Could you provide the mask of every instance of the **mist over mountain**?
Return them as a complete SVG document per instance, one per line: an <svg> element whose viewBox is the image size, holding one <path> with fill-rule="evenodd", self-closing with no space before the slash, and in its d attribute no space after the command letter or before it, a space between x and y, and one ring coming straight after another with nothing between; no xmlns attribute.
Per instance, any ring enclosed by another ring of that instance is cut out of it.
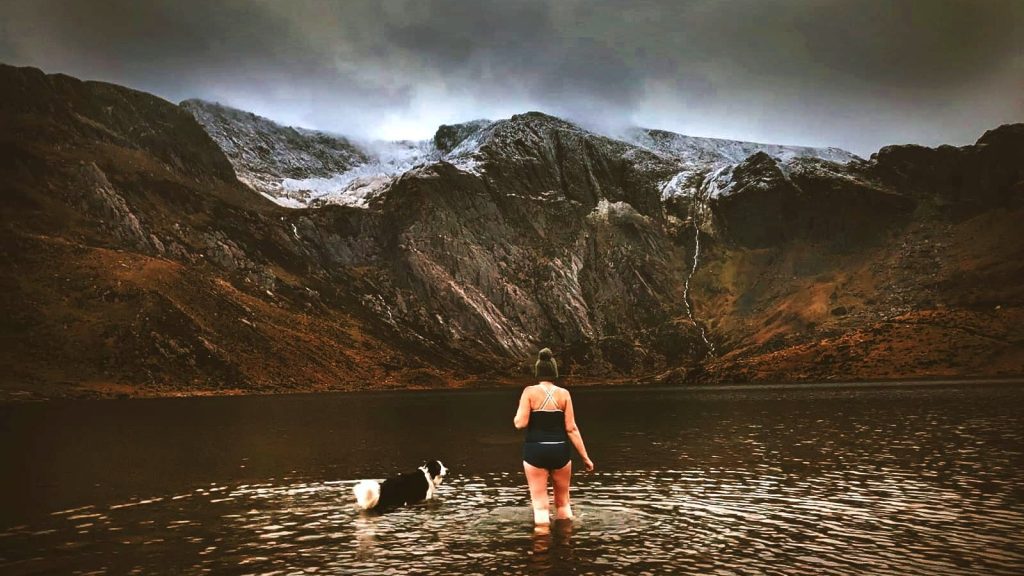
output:
<svg viewBox="0 0 1024 576"><path fill-rule="evenodd" d="M0 179L3 257L4 395L9 398L126 394L145 395L490 385L517 379L538 346L552 346L573 383L621 381L665 383L881 379L1024 374L1024 238L1018 226L1024 209L1024 124L995 127L966 147L890 146L864 159L835 148L813 149L698 138L647 128L610 138L551 115L529 111L505 119L439 127L434 138L420 142L371 142L283 126L243 111L192 99L177 105L133 89L4 65L0 69Z"/></svg>

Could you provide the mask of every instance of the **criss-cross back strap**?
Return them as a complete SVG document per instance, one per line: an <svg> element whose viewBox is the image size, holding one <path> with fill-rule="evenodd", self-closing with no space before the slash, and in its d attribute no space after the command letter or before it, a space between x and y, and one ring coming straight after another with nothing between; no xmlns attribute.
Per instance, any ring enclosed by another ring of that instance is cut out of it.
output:
<svg viewBox="0 0 1024 576"><path fill-rule="evenodd" d="M537 409L538 411L543 409L547 405L549 401L555 403L553 396L554 391L555 393L555 388L546 391L546 396L544 400L541 405Z"/></svg>

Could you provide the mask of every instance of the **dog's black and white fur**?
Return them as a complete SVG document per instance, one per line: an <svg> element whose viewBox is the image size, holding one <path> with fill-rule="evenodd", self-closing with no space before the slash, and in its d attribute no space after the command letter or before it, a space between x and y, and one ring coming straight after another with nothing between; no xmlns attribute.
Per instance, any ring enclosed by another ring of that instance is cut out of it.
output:
<svg viewBox="0 0 1024 576"><path fill-rule="evenodd" d="M425 464L415 471L401 474L381 482L373 480L363 480L356 484L353 489L357 504L362 510L382 510L430 499L434 497L436 489L442 482L447 470L441 462L436 459Z"/></svg>

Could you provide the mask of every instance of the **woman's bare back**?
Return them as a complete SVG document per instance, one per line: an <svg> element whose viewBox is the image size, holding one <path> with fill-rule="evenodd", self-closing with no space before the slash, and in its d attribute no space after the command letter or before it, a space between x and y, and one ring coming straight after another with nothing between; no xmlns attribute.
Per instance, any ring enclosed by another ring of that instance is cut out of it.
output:
<svg viewBox="0 0 1024 576"><path fill-rule="evenodd" d="M564 411L568 401L569 395L568 391L563 388L554 385L548 386L541 384L538 384L527 387L529 397L530 407L531 411L544 410L560 410ZM547 399L549 390L553 389L550 402Z"/></svg>

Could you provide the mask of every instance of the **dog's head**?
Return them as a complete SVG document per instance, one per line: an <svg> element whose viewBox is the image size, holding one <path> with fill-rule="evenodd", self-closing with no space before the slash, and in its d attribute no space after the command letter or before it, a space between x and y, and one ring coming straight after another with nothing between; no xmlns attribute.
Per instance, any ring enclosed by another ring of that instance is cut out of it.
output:
<svg viewBox="0 0 1024 576"><path fill-rule="evenodd" d="M426 470L435 486L439 486L447 473L447 469L440 460L432 460L425 464Z"/></svg>

